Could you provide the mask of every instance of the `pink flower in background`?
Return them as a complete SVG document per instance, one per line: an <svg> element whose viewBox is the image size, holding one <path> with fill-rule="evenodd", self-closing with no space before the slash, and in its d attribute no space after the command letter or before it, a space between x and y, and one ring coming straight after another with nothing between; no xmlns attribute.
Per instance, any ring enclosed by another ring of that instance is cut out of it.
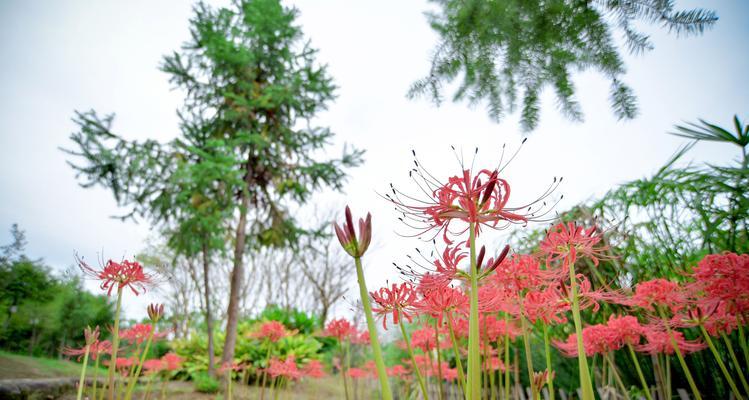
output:
<svg viewBox="0 0 749 400"><path fill-rule="evenodd" d="M409 283L401 283L400 285L392 284L391 288L384 287L374 292L370 292L370 296L372 297L376 304L372 311L377 314L383 316L383 328L387 330L387 316L392 313L392 320L394 324L399 324L401 317L405 317L410 323L412 320L413 307L417 300L417 295L413 286Z"/></svg>
<svg viewBox="0 0 749 400"><path fill-rule="evenodd" d="M343 341L348 339L352 336L357 334L357 330L350 322L343 318L331 320L327 325L323 333L326 336L336 337L339 341Z"/></svg>
<svg viewBox="0 0 749 400"><path fill-rule="evenodd" d="M673 312L677 312L685 306L687 302L687 297L684 290L678 283L663 279L658 278L636 284L635 292L629 300L629 305L640 307L650 311L654 311L656 307L667 307Z"/></svg>
<svg viewBox="0 0 749 400"><path fill-rule="evenodd" d="M301 372L303 376L314 378L322 378L328 375L327 374L324 369L322 362L313 359L308 361L303 367Z"/></svg>
<svg viewBox="0 0 749 400"><path fill-rule="evenodd" d="M584 228L573 222L560 223L549 229L546 236L539 245L541 254L545 255L547 264L555 260L571 258L572 262L579 256L588 258L597 266L600 258L605 258L604 252L608 247L600 245L602 237L597 231L597 227L593 226L588 228Z"/></svg>
<svg viewBox="0 0 749 400"><path fill-rule="evenodd" d="M640 339L643 334L643 328L635 316L619 316L611 315L607 323L609 329L612 336L612 342L615 348L618 348L624 345L637 345L640 341Z"/></svg>
<svg viewBox="0 0 749 400"><path fill-rule="evenodd" d="M644 326L644 335L647 343L637 346L637 351L644 352L650 354L673 354L675 350L668 332L656 326ZM670 330L682 354L685 354L700 351L708 346L698 340L690 341L686 340L681 332L674 330Z"/></svg>
<svg viewBox="0 0 749 400"><path fill-rule="evenodd" d="M297 367L294 356L288 356L283 362L276 358L272 358L270 361L270 364L267 370L271 377L275 378L280 376L291 379L298 379L302 377L302 373Z"/></svg>
<svg viewBox="0 0 749 400"><path fill-rule="evenodd" d="M147 340L153 329L153 325L149 324L136 324L130 328L120 331L119 335L121 339L129 341L132 343L140 344ZM168 332L155 332L154 335L154 340L160 339L167 336Z"/></svg>
<svg viewBox="0 0 749 400"><path fill-rule="evenodd" d="M162 356L161 360L164 364L164 368L169 371L173 371L180 368L183 361L181 357L174 353L170 352Z"/></svg>
<svg viewBox="0 0 749 400"><path fill-rule="evenodd" d="M119 263L110 260L100 269L96 269L90 266L80 258L76 258L80 268L84 274L94 279L101 281L100 285L101 289L107 291L107 295L111 295L112 290L116 288L118 291L128 287L136 296L145 292L147 287L154 283L154 275L145 272L141 264L135 261L131 261L125 260Z"/></svg>
<svg viewBox="0 0 749 400"><path fill-rule="evenodd" d="M271 342L276 342L282 338L289 335L285 327L281 322L277 321L268 321L262 323L257 331L256 331L250 336L257 338L267 340Z"/></svg>

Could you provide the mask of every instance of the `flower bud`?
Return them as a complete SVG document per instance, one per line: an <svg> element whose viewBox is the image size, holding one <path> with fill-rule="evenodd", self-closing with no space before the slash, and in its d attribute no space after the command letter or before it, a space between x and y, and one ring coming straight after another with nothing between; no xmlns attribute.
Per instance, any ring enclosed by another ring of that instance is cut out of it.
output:
<svg viewBox="0 0 749 400"><path fill-rule="evenodd" d="M162 304L150 304L147 308L147 312L150 319L154 322L158 322L159 319L163 316L164 310L164 305Z"/></svg>

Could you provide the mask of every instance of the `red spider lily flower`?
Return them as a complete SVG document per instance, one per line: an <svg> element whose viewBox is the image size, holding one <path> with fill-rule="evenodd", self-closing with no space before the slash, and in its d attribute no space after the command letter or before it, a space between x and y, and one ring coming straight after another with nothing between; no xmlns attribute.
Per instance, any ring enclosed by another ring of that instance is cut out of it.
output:
<svg viewBox="0 0 749 400"><path fill-rule="evenodd" d="M369 377L370 374L365 370L360 368L354 367L348 369L347 374L350 377L356 379L361 379Z"/></svg>
<svg viewBox="0 0 749 400"><path fill-rule="evenodd" d="M392 320L394 324L398 324L401 317L405 317L409 322L412 322L411 312L417 300L417 296L413 286L409 283L401 283L400 285L392 284L391 288L384 287L374 292L370 292L370 295L377 305L371 310L377 314L383 316L383 328L387 330L387 316L392 313Z"/></svg>
<svg viewBox="0 0 749 400"><path fill-rule="evenodd" d="M322 362L313 359L308 361L303 367L301 372L303 376L313 378L322 378L328 375L327 374L324 369Z"/></svg>
<svg viewBox="0 0 749 400"><path fill-rule="evenodd" d="M233 372L238 372L243 370L243 365L234 361L230 362L231 361L227 361L223 363L222 363L218 370L218 373L223 375L224 373L228 372L231 374L235 373Z"/></svg>
<svg viewBox="0 0 749 400"><path fill-rule="evenodd" d="M411 171L410 175L421 190L423 199L408 195L397 190L391 185L392 195L384 194L385 198L395 205L396 209L402 213L403 218L398 218L409 227L416 230L415 237L434 230L436 236L442 233L445 243L452 244L451 236L461 236L467 231L467 227L458 228L456 232L452 232L450 224L454 221L460 221L467 224L474 224L476 236L480 233L482 225L494 229L502 229L517 223L524 224L531 220L539 220L546 213L541 211L547 206L543 201L558 187L557 178L542 196L531 203L515 207L508 206L510 195L510 184L498 175L504 166L493 170L482 169L475 173L470 169L462 168L462 175L449 178L446 183L440 182L431 174L421 167L420 163L415 159L416 169Z"/></svg>
<svg viewBox="0 0 749 400"><path fill-rule="evenodd" d="M540 392L544 385L548 384L549 378L549 370L544 370L542 371L538 371L533 373L533 379L534 387L537 392ZM551 380L553 380L555 376L555 372L553 370L551 373Z"/></svg>
<svg viewBox="0 0 749 400"><path fill-rule="evenodd" d="M272 320L272 321L263 322L257 331L251 334L251 337L267 340L271 342L276 342L282 338L289 335L285 327L281 322Z"/></svg>
<svg viewBox="0 0 749 400"><path fill-rule="evenodd" d="M520 328L511 322L506 322L502 319L500 319L493 315L481 315L479 322L480 327L479 330L483 340L487 340L493 342L508 335L512 340L521 334Z"/></svg>
<svg viewBox="0 0 749 400"><path fill-rule="evenodd" d="M339 341L343 341L348 339L352 336L356 335L357 330L348 320L341 318L339 319L335 319L329 322L326 327L323 333L324 336L336 337Z"/></svg>
<svg viewBox="0 0 749 400"><path fill-rule="evenodd" d="M360 237L357 239L350 208L346 205L345 214L345 221L342 228L335 222L333 223L334 229L340 243L346 252L353 257L358 258L364 255L370 244L372 232L371 216L368 212L366 219L359 219L359 229Z"/></svg>
<svg viewBox="0 0 749 400"><path fill-rule="evenodd" d="M412 347L420 349L425 353L426 353L436 348L437 338L435 334L434 327L430 326L426 326L426 327L419 329L413 331L411 335L411 343ZM440 348L443 349L451 348L451 342L446 338L439 337Z"/></svg>
<svg viewBox="0 0 749 400"><path fill-rule="evenodd" d="M637 351L644 352L650 354L673 354L675 350L668 332L657 327L653 326L643 326L643 332L647 343L636 347ZM698 340L690 341L685 339L682 333L675 330L670 330L682 354L685 354L699 351L707 347L707 345Z"/></svg>
<svg viewBox="0 0 749 400"><path fill-rule="evenodd" d="M117 357L115 361L115 368L122 371L128 372L130 367L138 362L137 358L133 356L128 358L121 357ZM110 360L104 360L104 364L109 366Z"/></svg>
<svg viewBox="0 0 749 400"><path fill-rule="evenodd" d="M677 283L664 279L659 278L639 283L635 288L635 292L629 300L629 305L636 306L650 311L654 311L656 307L666 307L675 313L682 309L687 303L687 298L685 290Z"/></svg>
<svg viewBox="0 0 749 400"><path fill-rule="evenodd" d="M602 238L597 232L597 227L593 226L587 229L572 222L567 223L559 223L548 231L546 236L540 244L540 252L545 255L547 264L559 259L570 259L572 263L577 259L578 255L589 258L597 267L599 260L606 257L603 252L608 248L599 244Z"/></svg>
<svg viewBox="0 0 749 400"><path fill-rule="evenodd" d="M84 274L94 279L101 281L100 288L107 291L107 295L111 295L112 290L116 287L118 291L128 287L136 296L145 292L147 287L153 284L155 279L154 275L145 272L141 264L135 261L131 261L125 260L120 263L109 260L102 268L98 270L90 266L80 258L76 258L80 268Z"/></svg>
<svg viewBox="0 0 749 400"><path fill-rule="evenodd" d="M302 377L302 373L297 367L294 356L290 355L283 361L281 361L275 357L271 359L267 371L270 376L274 378L283 377L294 380L298 379Z"/></svg>
<svg viewBox="0 0 749 400"><path fill-rule="evenodd" d="M183 361L181 357L174 353L170 352L162 356L161 360L164 364L164 368L169 371L173 371L180 368Z"/></svg>
<svg viewBox="0 0 749 400"><path fill-rule="evenodd" d="M97 342L100 334L99 326L97 326L93 329L87 326L84 330L84 334L86 345L90 346Z"/></svg>
<svg viewBox="0 0 749 400"><path fill-rule="evenodd" d="M458 378L458 372L457 368L451 368L447 367L443 369L441 373L444 380L450 382L456 381Z"/></svg>
<svg viewBox="0 0 749 400"><path fill-rule="evenodd" d="M108 355L111 351L111 342L106 340L104 341L99 341L97 340L89 346L89 356L92 360L96 360L100 355ZM67 356L72 357L77 357L78 362L84 357L86 350L86 346L79 348L73 348L67 347L63 348L62 353Z"/></svg>
<svg viewBox="0 0 749 400"><path fill-rule="evenodd" d="M371 340L371 338L368 330L363 330L361 331L355 331L352 335L350 339L350 340L352 344L365 345L369 345Z"/></svg>
<svg viewBox="0 0 749 400"><path fill-rule="evenodd" d="M150 320L155 323L159 321L164 314L164 305L162 304L149 304L147 308L147 313L149 317Z"/></svg>
<svg viewBox="0 0 749 400"><path fill-rule="evenodd" d="M427 314L438 320L438 324L442 325L444 316L451 318L454 313L464 313L464 311L469 305L469 299L461 290L450 287L443 287L438 289L422 291L423 298L416 306L419 312Z"/></svg>
<svg viewBox="0 0 749 400"><path fill-rule="evenodd" d="M596 354L604 354L616 349L616 344L612 339L613 337L611 333L610 328L604 325L598 324L586 327L582 330L583 340L583 347L587 356L592 356ZM554 345L566 356L571 357L577 357L578 353L577 344L577 337L574 333L568 336L567 340L563 342L559 341L553 341Z"/></svg>
<svg viewBox="0 0 749 400"><path fill-rule="evenodd" d="M126 329L120 331L120 338L134 343L140 344L147 340L153 329L153 325L149 324L135 324L132 328ZM153 340L157 340L167 336L168 332L155 332L153 336Z"/></svg>
<svg viewBox="0 0 749 400"><path fill-rule="evenodd" d="M404 378L408 375L408 371L403 365L397 364L392 367L386 369L386 372L389 377L395 377L403 379Z"/></svg>
<svg viewBox="0 0 749 400"><path fill-rule="evenodd" d="M571 308L568 297L562 295L561 291L556 287L550 286L542 290L532 290L527 292L523 300L523 310L525 315L532 324L539 320L543 321L547 325L554 323L562 324L567 322L566 314Z"/></svg>
<svg viewBox="0 0 749 400"><path fill-rule="evenodd" d="M159 359L150 359L143 362L143 369L149 373L156 373L160 372L165 369L165 366L163 360Z"/></svg>
<svg viewBox="0 0 749 400"><path fill-rule="evenodd" d="M725 301L739 312L749 311L749 254L738 255L734 253L725 252L721 254L711 254L704 257L694 269L692 274L699 289L704 291L704 298Z"/></svg>
<svg viewBox="0 0 749 400"><path fill-rule="evenodd" d="M551 277L548 272L541 269L540 264L536 258L532 256L523 254L515 254L511 257L508 257L497 267L493 278L498 287L519 294L525 290L538 288L548 283Z"/></svg>
<svg viewBox="0 0 749 400"><path fill-rule="evenodd" d="M643 327L639 322L635 316L619 316L611 315L607 323L607 326L611 335L611 343L613 343L615 348L619 348L626 344L629 345L638 345L643 334Z"/></svg>

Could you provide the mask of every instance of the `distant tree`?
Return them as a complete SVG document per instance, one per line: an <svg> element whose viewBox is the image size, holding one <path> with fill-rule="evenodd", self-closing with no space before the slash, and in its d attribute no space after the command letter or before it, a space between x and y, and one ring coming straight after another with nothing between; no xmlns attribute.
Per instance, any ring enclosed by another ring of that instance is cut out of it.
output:
<svg viewBox="0 0 749 400"><path fill-rule="evenodd" d="M626 68L612 34L618 31L623 37L625 46L630 53L638 54L653 49L649 36L637 30L639 23L658 24L679 36L699 35L717 21L715 12L700 9L675 11L673 0L560 0L538 1L516 0L432 0L440 10L427 13L428 22L441 38L433 53L430 74L412 85L408 96L426 95L439 105L443 101L444 84L463 79L453 95L453 101L467 100L471 106L485 101L491 119L499 122L507 112L513 112L520 102L522 127L528 132L538 125L540 94L548 86L554 89L560 111L571 120L581 120L583 115L575 96L572 73L589 69L598 70L610 80L610 101L615 115L621 119L632 119L637 113L636 100L632 90L621 80Z"/></svg>
<svg viewBox="0 0 749 400"><path fill-rule="evenodd" d="M70 163L84 179L82 186L102 185L112 190L119 204L132 207L134 213L150 217L154 223L172 225L176 247L211 254L213 244L222 244L230 238L233 251L223 361L232 361L236 341L241 287L244 280L244 254L249 247L284 246L294 242L305 232L289 214L288 206L307 202L314 191L326 185L340 191L345 178L344 169L361 163L362 151L345 149L340 158L318 160L319 151L325 148L333 136L329 129L312 125L311 120L333 100L335 87L325 67L315 64L316 51L305 42L300 28L294 23L298 11L281 6L278 0L242 0L233 3L233 7L214 10L198 2L191 23L191 40L178 52L166 57L161 69L171 75L170 81L187 94L182 116L182 136L169 144L129 142L109 132L113 116L100 117L94 112L78 113L75 121L81 129L71 136L77 148L69 151L79 163Z"/></svg>

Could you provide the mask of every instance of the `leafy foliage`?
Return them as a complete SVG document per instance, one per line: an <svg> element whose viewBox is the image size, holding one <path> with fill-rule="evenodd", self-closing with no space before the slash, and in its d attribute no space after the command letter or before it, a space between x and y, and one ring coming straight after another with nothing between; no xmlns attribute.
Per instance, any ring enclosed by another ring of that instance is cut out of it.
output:
<svg viewBox="0 0 749 400"><path fill-rule="evenodd" d="M465 100L473 106L485 100L490 118L498 122L520 104L522 125L525 130L532 130L537 126L539 118L539 98L545 87L551 86L554 90L560 111L571 120L582 120L583 115L575 95L572 73L589 69L598 70L610 80L610 101L615 115L621 119L632 119L637 113L636 100L632 90L621 80L625 67L613 37L614 30L622 33L628 52L640 53L654 48L648 36L636 30L635 25L641 22L659 24L678 35L697 35L714 24L717 18L714 12L700 9L675 11L673 1L554 0L546 1L434 0L440 11L427 13L429 23L441 38L434 51L429 75L411 85L408 96L426 95L439 105L443 99L443 85L462 77L462 81L453 95L453 101Z"/></svg>

